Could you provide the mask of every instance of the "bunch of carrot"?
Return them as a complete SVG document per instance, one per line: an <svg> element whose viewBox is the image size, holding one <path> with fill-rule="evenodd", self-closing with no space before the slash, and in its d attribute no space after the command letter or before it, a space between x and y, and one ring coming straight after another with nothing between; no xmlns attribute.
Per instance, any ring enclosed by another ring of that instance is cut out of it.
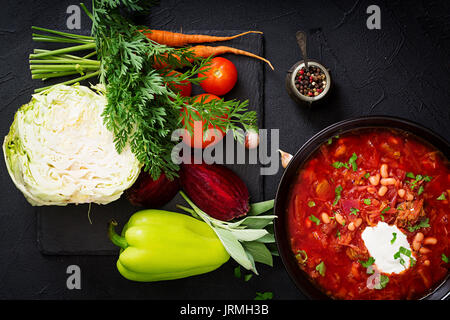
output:
<svg viewBox="0 0 450 320"><path fill-rule="evenodd" d="M250 33L263 33L259 31L249 31L232 36L221 37L219 36L202 35L198 34L188 34L178 33L160 30L141 30L146 37L151 40L161 44L173 47L182 47L186 45L193 44L214 42L231 40ZM214 46L196 45L189 48L193 53L195 57L203 58L207 58L211 56L216 56L228 53L247 56L261 60L267 63L273 71L274 69L271 63L266 59L252 53L231 47L225 46ZM161 68L166 66L160 65L155 65L155 67Z"/></svg>

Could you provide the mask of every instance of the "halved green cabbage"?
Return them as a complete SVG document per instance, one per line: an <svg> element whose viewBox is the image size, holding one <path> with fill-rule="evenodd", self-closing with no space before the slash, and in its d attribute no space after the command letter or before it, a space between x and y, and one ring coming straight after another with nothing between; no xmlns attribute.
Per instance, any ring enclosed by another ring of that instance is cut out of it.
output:
<svg viewBox="0 0 450 320"><path fill-rule="evenodd" d="M115 148L114 136L103 124L102 112L107 103L106 98L100 93L96 93L87 87L79 85L68 86L58 85L39 94L33 95L32 100L17 111L9 133L4 139L3 150L8 171L14 183L32 205L60 205L90 203L106 204L118 199L124 191L134 183L140 173L141 165L129 148L124 149L119 155Z"/></svg>

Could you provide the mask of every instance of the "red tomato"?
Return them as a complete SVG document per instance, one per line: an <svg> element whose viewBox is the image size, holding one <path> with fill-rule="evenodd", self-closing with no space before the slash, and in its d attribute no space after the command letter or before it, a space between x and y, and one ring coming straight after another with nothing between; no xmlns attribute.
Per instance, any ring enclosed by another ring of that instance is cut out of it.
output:
<svg viewBox="0 0 450 320"><path fill-rule="evenodd" d="M169 82L169 86L177 93L178 93L183 97L187 97L191 96L192 89L192 85L190 81L184 80L186 81L182 81L180 84L176 84L173 82ZM171 76L175 74L177 74L174 76L178 76L182 74L181 73L177 71L173 70L166 75Z"/></svg>
<svg viewBox="0 0 450 320"><path fill-rule="evenodd" d="M206 92L220 96L224 95L230 91L233 88L237 81L237 71L235 66L230 60L220 57L216 57L211 60L211 65L201 69L198 77L207 77L199 84ZM210 68L208 71L202 72L202 70L206 69Z"/></svg>
<svg viewBox="0 0 450 320"><path fill-rule="evenodd" d="M193 127L193 137L186 128L183 137L183 142L193 148L199 147L203 149L209 146L214 145L221 141L225 134L221 129L215 128L211 125L208 126L208 129L212 129L205 140L203 140L203 129L204 121L197 120L195 121L190 117L189 121ZM212 100L217 100L221 99L218 96L210 94L201 94L193 97L193 102L200 102L203 98L205 103L209 102ZM182 123L184 127L186 114L185 113L185 109L183 109L182 113L183 117Z"/></svg>

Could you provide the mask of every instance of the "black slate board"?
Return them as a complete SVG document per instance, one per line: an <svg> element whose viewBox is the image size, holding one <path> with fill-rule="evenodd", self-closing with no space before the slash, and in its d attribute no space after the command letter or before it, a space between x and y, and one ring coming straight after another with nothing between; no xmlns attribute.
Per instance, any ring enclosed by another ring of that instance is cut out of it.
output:
<svg viewBox="0 0 450 320"><path fill-rule="evenodd" d="M51 255L116 255L119 250L110 243L107 237L106 228L108 222L113 219L119 222L118 232L133 213L140 209L131 205L123 196L121 199L107 205L98 205L92 204L90 210L88 205L70 205L65 207L51 206L37 207L37 238L39 250L44 254ZM222 56L230 60L235 64L238 71L238 82L231 92L226 95L225 99L249 100L249 109L257 111L260 128L263 121L264 67L261 61L243 56L238 56L227 54ZM247 164L226 165L239 175L247 185L253 202L262 200L263 190L263 179L260 173L260 166ZM226 45L245 50L263 56L263 36L259 34L252 34L230 41L214 43L209 45ZM244 31L193 31L189 32L183 30L184 33L196 33L223 36L237 34ZM177 211L176 204L186 204L182 196L178 195L161 209ZM194 86L192 95L203 93L200 87Z"/></svg>

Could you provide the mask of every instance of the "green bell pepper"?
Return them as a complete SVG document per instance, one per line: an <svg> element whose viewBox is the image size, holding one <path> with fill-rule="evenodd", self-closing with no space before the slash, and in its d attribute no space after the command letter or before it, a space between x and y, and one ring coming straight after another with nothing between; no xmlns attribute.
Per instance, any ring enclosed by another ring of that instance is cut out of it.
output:
<svg viewBox="0 0 450 320"><path fill-rule="evenodd" d="M117 266L118 271L127 279L135 281L146 282L177 279L205 273L215 270L227 261L230 257L212 228L203 222L184 214L160 210L141 210L132 215L122 231L121 237L113 230L117 223L113 221L109 224L108 233L109 237L113 243L121 248Z"/></svg>

